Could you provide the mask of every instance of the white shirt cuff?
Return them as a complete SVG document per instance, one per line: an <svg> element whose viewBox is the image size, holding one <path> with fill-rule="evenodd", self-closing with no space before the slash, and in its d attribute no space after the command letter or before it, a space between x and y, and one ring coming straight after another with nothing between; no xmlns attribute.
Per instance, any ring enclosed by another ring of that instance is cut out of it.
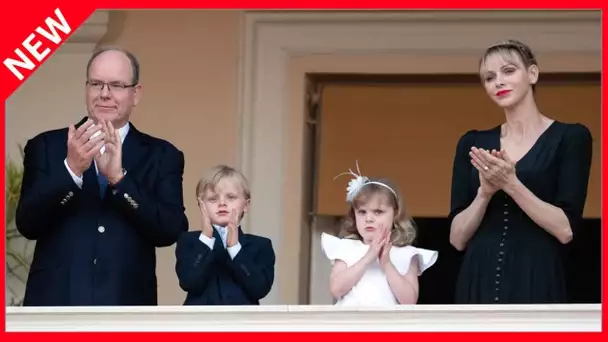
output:
<svg viewBox="0 0 608 342"><path fill-rule="evenodd" d="M201 232L200 237L199 235L199 240L205 244L212 250L213 250L215 239L214 237L210 238L205 235Z"/></svg>
<svg viewBox="0 0 608 342"><path fill-rule="evenodd" d="M82 190L83 180L82 178L77 176L70 168L67 163L67 158L64 160L64 164L66 168L70 174L76 185Z"/></svg>
<svg viewBox="0 0 608 342"><path fill-rule="evenodd" d="M237 255L241 249L241 245L242 244L238 243L237 244L231 247L228 247L227 250L232 260L233 259L237 256Z"/></svg>

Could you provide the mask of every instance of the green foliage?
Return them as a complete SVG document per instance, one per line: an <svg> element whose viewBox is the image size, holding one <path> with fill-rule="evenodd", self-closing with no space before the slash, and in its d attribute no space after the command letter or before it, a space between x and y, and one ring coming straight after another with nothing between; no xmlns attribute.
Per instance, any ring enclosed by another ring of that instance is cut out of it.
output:
<svg viewBox="0 0 608 342"><path fill-rule="evenodd" d="M23 173L23 169L21 164L8 159L6 166L6 186L5 190L6 202L6 258L7 280L11 279L10 284L7 283L7 290L12 298L7 298L7 304L13 306L18 306L22 304L22 292L25 287L26 277L28 271L31 263L30 251L32 243L21 236L16 227L15 222L16 211L20 196ZM18 146L19 148L21 159L23 159L24 153L22 146ZM19 288L15 288L14 282L19 284Z"/></svg>
<svg viewBox="0 0 608 342"><path fill-rule="evenodd" d="M5 191L6 201L6 225L7 229L10 225L14 226L14 222L16 210L19 199L21 188L21 184L23 175L23 171L20 165L11 160L8 160L6 166L6 187ZM21 157L22 159L24 154L23 149L20 145L19 148ZM7 239L13 237L9 235L7 230Z"/></svg>

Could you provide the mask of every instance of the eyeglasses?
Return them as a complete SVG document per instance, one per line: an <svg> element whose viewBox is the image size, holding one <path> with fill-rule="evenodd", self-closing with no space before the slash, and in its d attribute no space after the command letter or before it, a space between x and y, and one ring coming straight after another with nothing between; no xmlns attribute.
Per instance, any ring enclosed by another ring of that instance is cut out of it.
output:
<svg viewBox="0 0 608 342"><path fill-rule="evenodd" d="M109 91L112 92L116 93L125 91L126 89L135 87L137 84L126 85L121 83L116 82L112 82L108 83L100 81L87 81L86 84L87 85L89 89L101 92L105 86L107 86Z"/></svg>

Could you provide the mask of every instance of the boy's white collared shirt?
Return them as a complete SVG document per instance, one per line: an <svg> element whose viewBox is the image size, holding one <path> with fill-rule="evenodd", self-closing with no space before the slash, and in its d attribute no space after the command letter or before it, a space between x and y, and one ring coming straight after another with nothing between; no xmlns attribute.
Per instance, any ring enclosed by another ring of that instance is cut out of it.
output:
<svg viewBox="0 0 608 342"><path fill-rule="evenodd" d="M218 232L220 236L222 241L222 245L226 248L231 258L233 260L241 249L241 245L239 241L237 244L231 247L227 247L227 233L228 235L227 227L223 227L218 225L212 225L214 229ZM199 237L199 240L208 246L212 251L215 243L215 236L210 238L201 233Z"/></svg>

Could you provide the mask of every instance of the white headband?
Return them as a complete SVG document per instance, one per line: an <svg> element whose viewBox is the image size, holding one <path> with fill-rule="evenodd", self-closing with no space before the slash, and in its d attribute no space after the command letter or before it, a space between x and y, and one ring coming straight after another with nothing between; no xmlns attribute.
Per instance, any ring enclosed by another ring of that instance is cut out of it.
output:
<svg viewBox="0 0 608 342"><path fill-rule="evenodd" d="M356 163L358 174L356 174L351 170L349 168L349 172L345 172L338 175L334 178L334 180L342 175L349 174L354 176L355 178L349 181L347 188L346 202L351 203L362 187L368 184L376 184L385 187L391 191L397 199L397 195L394 189L387 185L381 182L374 181L370 181L367 177L361 175L358 164L357 160Z"/></svg>

